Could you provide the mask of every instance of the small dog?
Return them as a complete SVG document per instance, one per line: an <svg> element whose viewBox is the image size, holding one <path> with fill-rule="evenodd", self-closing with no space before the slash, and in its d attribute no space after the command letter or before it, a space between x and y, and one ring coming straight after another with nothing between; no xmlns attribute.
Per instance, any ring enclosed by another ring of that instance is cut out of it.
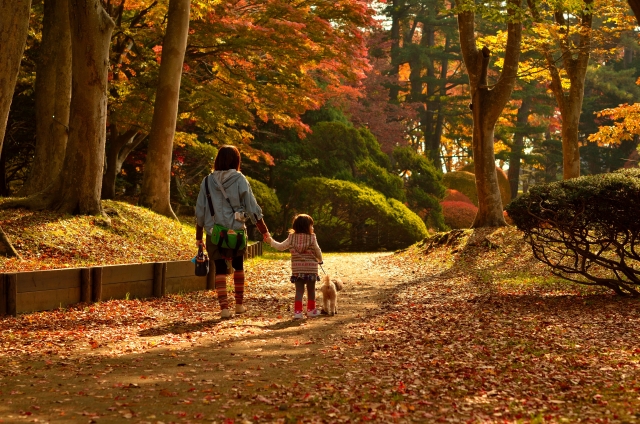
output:
<svg viewBox="0 0 640 424"><path fill-rule="evenodd" d="M340 279L336 279L332 280L330 275L325 275L322 280L323 280L323 285L321 286L321 290L323 297L323 307L322 314L327 314L331 316L337 313L337 292L343 289L343 284Z"/></svg>

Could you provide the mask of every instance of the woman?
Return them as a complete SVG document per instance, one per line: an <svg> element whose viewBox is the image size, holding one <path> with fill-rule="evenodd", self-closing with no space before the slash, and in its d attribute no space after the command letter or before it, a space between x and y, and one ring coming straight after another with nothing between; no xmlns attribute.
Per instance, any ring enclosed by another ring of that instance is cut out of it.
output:
<svg viewBox="0 0 640 424"><path fill-rule="evenodd" d="M257 203L247 179L240 171L241 158L238 149L234 146L225 145L220 148L214 162L214 172L208 175L201 184L196 206L196 216L197 220L196 233L197 246L205 246L211 262L210 269L215 266L215 286L221 310L221 318L227 318L231 317L228 304L226 284L227 268L226 260L230 259L234 270L235 308L236 315L245 312L247 308L243 305L244 279L243 260L246 247L242 245L240 237L237 238L241 248L224 248L221 242L215 245L212 241L212 231L216 230L213 236L220 237L220 228L224 227L231 234L236 231L242 230L246 231L245 221L250 220L255 224L264 237L268 236L268 230L263 220L262 210ZM203 233L207 233L206 244L203 240ZM223 230L222 235L223 239L227 232ZM209 191L210 197L206 196Z"/></svg>

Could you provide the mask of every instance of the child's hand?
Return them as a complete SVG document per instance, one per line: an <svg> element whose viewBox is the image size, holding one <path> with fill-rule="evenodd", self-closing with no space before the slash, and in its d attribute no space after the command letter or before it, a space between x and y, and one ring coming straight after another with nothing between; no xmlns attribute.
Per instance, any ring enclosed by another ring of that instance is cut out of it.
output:
<svg viewBox="0 0 640 424"><path fill-rule="evenodd" d="M270 233L268 232L267 232L263 234L263 241L268 242L266 243L270 243L271 239Z"/></svg>

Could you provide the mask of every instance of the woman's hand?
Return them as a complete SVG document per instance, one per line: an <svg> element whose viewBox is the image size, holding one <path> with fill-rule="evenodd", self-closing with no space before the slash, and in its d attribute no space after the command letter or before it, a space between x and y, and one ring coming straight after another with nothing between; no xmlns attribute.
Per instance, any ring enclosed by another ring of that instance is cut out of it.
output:
<svg viewBox="0 0 640 424"><path fill-rule="evenodd" d="M205 246L205 242L204 244L203 240L196 240L196 247L202 247L204 248Z"/></svg>
<svg viewBox="0 0 640 424"><path fill-rule="evenodd" d="M271 237L269 232L267 232L263 234L263 241L269 243L270 243Z"/></svg>

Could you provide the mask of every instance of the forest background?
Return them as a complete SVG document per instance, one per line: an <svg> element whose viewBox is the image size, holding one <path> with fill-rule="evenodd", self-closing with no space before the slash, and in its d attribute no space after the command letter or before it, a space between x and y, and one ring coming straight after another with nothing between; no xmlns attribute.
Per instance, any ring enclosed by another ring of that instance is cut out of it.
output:
<svg viewBox="0 0 640 424"><path fill-rule="evenodd" d="M69 1L2 2L2 36L21 47L14 88L3 77L1 103L8 113L0 158L0 196L16 198L1 207L23 206L75 214L102 214L100 199L127 200L168 216L191 215L201 180L210 172L217 147L228 143L240 147L245 172L275 234L284 234L294 213L310 212L327 235L322 244L329 250L395 249L424 238L428 231L505 224L504 205L533 185L638 166L640 48L636 22L629 4L613 0L458 3L436 0L394 0L384 3L351 0L295 2L286 0L242 1Z"/></svg>

